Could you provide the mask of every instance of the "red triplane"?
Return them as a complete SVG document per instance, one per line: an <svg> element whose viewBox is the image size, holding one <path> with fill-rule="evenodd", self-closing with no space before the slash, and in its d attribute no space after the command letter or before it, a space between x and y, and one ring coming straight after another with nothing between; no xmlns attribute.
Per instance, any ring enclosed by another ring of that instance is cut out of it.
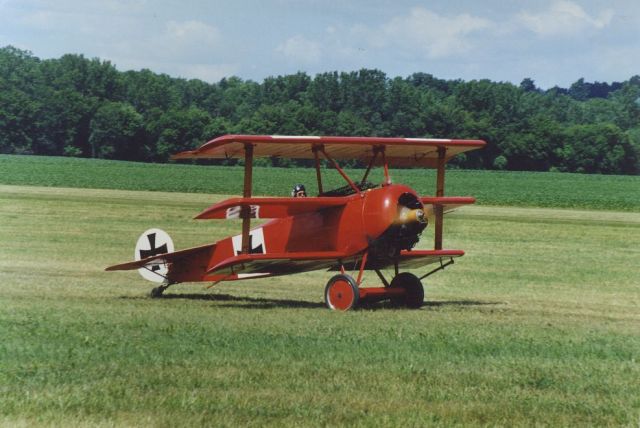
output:
<svg viewBox="0 0 640 428"><path fill-rule="evenodd" d="M424 294L421 279L453 263L453 258L463 256L463 250L442 249L443 214L458 206L476 202L473 197L444 197L445 163L456 154L483 147L486 142L479 140L450 140L410 138L277 136L226 135L208 142L196 150L176 154L172 159L217 159L244 158L244 197L231 198L213 205L198 215L195 219L242 219L242 233L211 244L173 252L173 245L168 235L157 229L148 230L139 239L135 255L136 261L112 266L105 270L122 270L139 269L143 277L163 283L152 291L152 296L159 297L168 286L176 283L201 281L214 282L260 278L322 269L341 272L329 280L325 289L325 302L330 309L347 310L355 307L361 302L388 299L411 308L418 308L423 304ZM252 165L254 157L278 157L315 160L319 196L315 197L252 197ZM389 164L407 167L437 168L435 196L422 197L409 187L390 183ZM346 181L347 185L339 189L323 191L321 159L326 159ZM341 159L358 159L368 165L361 180L353 181L335 161ZM427 224L428 213L435 219L434 246L433 250L413 250ZM384 287L360 287L365 270L374 270ZM384 182L377 186L366 181L373 166L383 166ZM419 267L438 262L438 267L420 277L400 270ZM273 220L251 229L251 218ZM345 266L355 266L358 270L356 279L345 272ZM395 273L389 282L380 271L392 267Z"/></svg>

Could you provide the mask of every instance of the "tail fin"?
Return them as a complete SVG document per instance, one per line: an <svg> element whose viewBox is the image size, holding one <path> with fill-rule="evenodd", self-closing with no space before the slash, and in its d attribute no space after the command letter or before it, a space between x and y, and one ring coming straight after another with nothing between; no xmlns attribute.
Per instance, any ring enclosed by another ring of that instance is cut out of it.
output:
<svg viewBox="0 0 640 428"><path fill-rule="evenodd" d="M125 263L108 267L104 270L110 271L115 270L126 270L137 269L142 277L150 281L160 283L164 282L169 270L167 263L166 256L174 252L174 245L169 235L162 230L153 228L144 232L139 238L136 244L134 256L134 262Z"/></svg>

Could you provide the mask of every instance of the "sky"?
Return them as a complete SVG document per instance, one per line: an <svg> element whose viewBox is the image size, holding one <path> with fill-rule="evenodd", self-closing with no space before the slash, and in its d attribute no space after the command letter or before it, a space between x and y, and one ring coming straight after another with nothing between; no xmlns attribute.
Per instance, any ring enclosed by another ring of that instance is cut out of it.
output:
<svg viewBox="0 0 640 428"><path fill-rule="evenodd" d="M533 79L537 86L545 89L555 86L567 87L580 78L590 81L623 81L640 74L640 0L485 0L434 0L430 1L332 0L193 0L0 0L0 46L11 45L31 52L41 59L54 58L71 53L108 60L120 70L138 70L144 68L178 77L216 82L225 77L235 76L260 82L266 77L304 72L310 75L330 71L352 71L364 68L380 69L390 77L406 77L415 72L425 72L444 79L488 79L518 84L526 77Z"/></svg>

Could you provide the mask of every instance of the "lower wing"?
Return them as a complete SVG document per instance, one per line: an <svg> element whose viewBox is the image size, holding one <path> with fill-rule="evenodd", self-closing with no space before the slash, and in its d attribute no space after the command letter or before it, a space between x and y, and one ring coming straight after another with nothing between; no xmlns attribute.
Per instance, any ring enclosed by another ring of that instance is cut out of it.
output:
<svg viewBox="0 0 640 428"><path fill-rule="evenodd" d="M348 265L355 265L362 257L362 253L347 254L336 252L308 252L304 253L270 254L241 254L224 260L208 270L207 274L223 275L238 274L261 274L278 275L324 269L333 270L339 269L341 264ZM412 251L402 251L397 259L398 267L407 269L416 268L430 264L441 262L445 259L464 256L464 250L414 250ZM385 261L369 261L364 269L383 269L396 265L392 259Z"/></svg>
<svg viewBox="0 0 640 428"><path fill-rule="evenodd" d="M407 269L418 268L429 264L438 263L444 259L448 259L456 257L460 257L465 254L463 250L416 250L408 251L401 251L398 263L399 268L403 268Z"/></svg>
<svg viewBox="0 0 640 428"><path fill-rule="evenodd" d="M263 273L267 273L271 275L276 275L302 272L321 269L327 269L337 265L341 259L353 256L343 253L330 251L318 252L279 253L269 254L242 254L228 258L219 263L208 270L207 274L233 274L240 273L244 274Z"/></svg>

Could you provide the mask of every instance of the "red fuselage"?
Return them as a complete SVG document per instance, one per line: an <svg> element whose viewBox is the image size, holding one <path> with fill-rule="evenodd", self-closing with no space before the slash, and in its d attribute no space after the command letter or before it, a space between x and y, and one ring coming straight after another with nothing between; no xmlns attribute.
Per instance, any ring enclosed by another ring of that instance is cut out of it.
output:
<svg viewBox="0 0 640 428"><path fill-rule="evenodd" d="M361 254L367 250L372 261L389 257L404 249L410 249L417 241L426 224L415 222L398 223L399 210L404 209L423 209L422 203L415 191L405 185L389 185L346 196L347 202L341 206L327 208L312 212L271 220L251 230L251 253L257 254L308 253L337 253L352 256ZM169 275L176 282L229 280L247 278L241 274L232 276L206 273L209 269L239 254L241 249L241 237L239 235L220 240L209 249L173 265ZM313 270L327 267L312 265L297 271ZM274 275L273 271L261 276Z"/></svg>

